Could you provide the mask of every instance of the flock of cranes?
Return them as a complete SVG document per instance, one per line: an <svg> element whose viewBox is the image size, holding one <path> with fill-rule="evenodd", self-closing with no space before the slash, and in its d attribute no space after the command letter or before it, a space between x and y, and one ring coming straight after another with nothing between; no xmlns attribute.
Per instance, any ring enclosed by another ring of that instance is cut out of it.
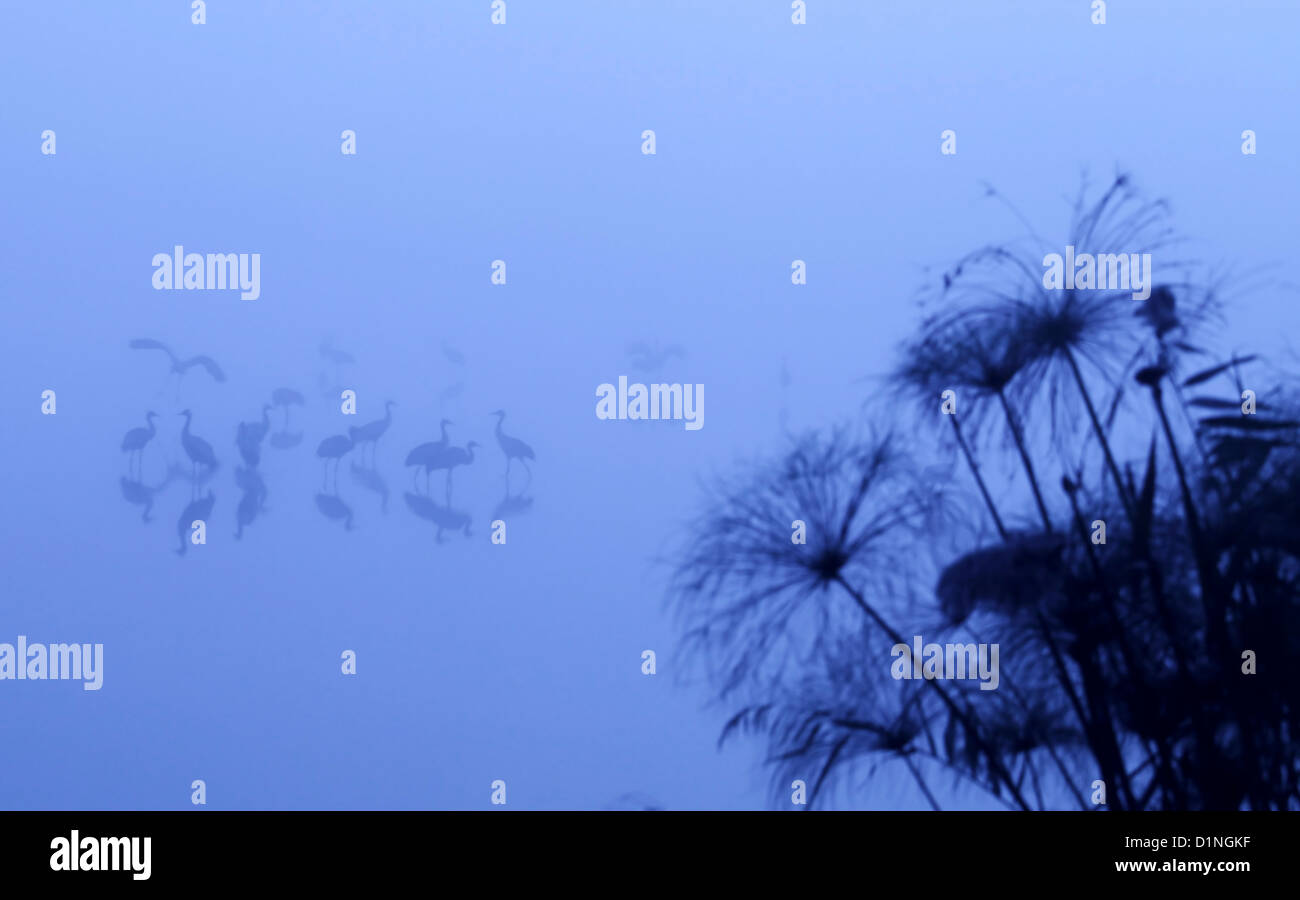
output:
<svg viewBox="0 0 1300 900"><path fill-rule="evenodd" d="M158 435L159 414L151 409L145 413L145 425L127 430L120 447L127 455L128 475L121 479L122 494L128 502L145 507L142 519L149 522L154 498L174 480L190 482L190 501L178 519L179 555L186 552L191 524L196 520L207 521L215 502L215 492L199 493L220 466L213 445L194 431L195 415L189 407L176 414L185 421L180 433L180 446L189 462L188 469L169 461L164 481L151 487L143 480L143 454ZM289 450L302 442L303 433L290 431L291 408L307 405L303 395L290 387L275 388L268 402L261 403L259 418L237 423L234 442L241 464L235 466L234 477L242 496L236 508L236 539L265 510L268 491L260 471L263 445L268 441L275 450ZM406 506L416 515L436 525L438 543L446 531L461 531L470 536L470 515L452 507L453 473L458 468L473 465L481 445L473 439L460 446L452 444L448 428L456 423L444 417L439 424L440 439L415 446L406 456L405 465L413 471L413 490L405 493ZM378 444L392 427L395 400L386 401L383 417L323 438L316 447L316 455L322 462L322 488L314 497L317 510L328 519L342 523L345 530L352 530L355 514L338 490L339 467L350 454L353 481L382 497L381 511L387 512L388 488L375 463ZM494 512L494 517L527 510L533 501L524 495L533 478L527 461L536 459L530 445L502 430L505 412L496 410L495 438L506 460L506 495ZM169 377L177 375L176 395L180 397L180 378L197 366L219 383L225 382L225 373L210 356L200 355L182 359L166 345L153 339L133 339L127 344L131 349L163 351L169 361ZM336 370L355 361L351 355L327 342L321 345L321 356ZM524 467L529 480L517 494L510 493L511 466L517 459ZM445 475L443 502L432 500L431 476L440 470ZM463 355L444 344L444 353L454 364L464 364ZM419 486L419 473L425 473L423 493ZM272 433L274 421L279 420L279 429Z"/></svg>
<svg viewBox="0 0 1300 900"><path fill-rule="evenodd" d="M475 450L482 445L472 439L462 447L451 445L447 427L454 422L445 418L440 421L440 440L420 444L409 452L404 465L413 468L413 482L418 488L418 475L422 469L426 477L426 492L431 493L431 476L434 471L445 471L446 498L450 502L452 486L452 474L455 468L473 463ZM357 450L365 464L365 446L371 447L371 468L373 468L375 448L392 423L392 407L397 404L393 401L386 401L384 418L349 428L347 434L334 435L321 440L316 452L323 461L323 485L329 485L329 465L333 460L336 486L339 464L345 455ZM498 418L494 434L506 460L507 494L512 460L518 459L524 467L531 483L531 472L525 460L535 459L534 450L525 442L503 432L504 411L498 410L490 414Z"/></svg>

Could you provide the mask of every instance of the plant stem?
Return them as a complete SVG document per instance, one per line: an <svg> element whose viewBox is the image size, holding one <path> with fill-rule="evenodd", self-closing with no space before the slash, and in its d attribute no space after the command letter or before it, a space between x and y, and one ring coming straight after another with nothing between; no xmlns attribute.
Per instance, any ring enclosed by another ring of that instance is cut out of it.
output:
<svg viewBox="0 0 1300 900"><path fill-rule="evenodd" d="M1005 766L984 740L970 711L959 706L937 682L931 679L924 679L924 684L934 691L953 716L965 726L967 734L986 757L991 775L1003 783L1019 807L1024 811L1031 808L1024 798ZM860 592L847 583L841 574L836 574L834 579L856 603L863 612L897 644L906 644L899 632L895 629L867 602Z"/></svg>
<svg viewBox="0 0 1300 900"><path fill-rule="evenodd" d="M1094 431L1102 448L1108 468L1115 483L1119 495L1131 523L1136 521L1134 504L1125 487L1108 441L1097 414L1082 374L1072 351L1067 348L1063 353L1073 374L1086 408Z"/></svg>
<svg viewBox="0 0 1300 900"><path fill-rule="evenodd" d="M957 440L988 509L991 514L998 533L1003 540L1007 539L1008 534L984 481L969 445L960 427L956 414L954 413L949 416Z"/></svg>

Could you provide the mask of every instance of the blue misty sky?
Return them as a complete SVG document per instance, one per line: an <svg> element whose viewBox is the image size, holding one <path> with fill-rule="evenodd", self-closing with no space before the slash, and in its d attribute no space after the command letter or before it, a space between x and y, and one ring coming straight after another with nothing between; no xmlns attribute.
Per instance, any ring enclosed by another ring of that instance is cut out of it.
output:
<svg viewBox="0 0 1300 900"><path fill-rule="evenodd" d="M917 316L911 298L925 277L981 243L1023 233L1008 210L983 197L982 181L997 185L1042 232L1062 238L1081 171L1103 183L1122 165L1149 194L1170 199L1176 224L1203 258L1276 274L1277 284L1241 297L1224 344L1278 349L1299 323L1289 263L1297 227L1296 3L1111 2L1106 26L1090 25L1087 1L873 3L809 0L808 25L793 27L785 0L508 3L508 25L491 26L489 2L209 2L207 25L190 25L188 2L127 2L9 3L0 12L0 117L3 424L0 640L103 642L106 685L95 694L69 683L0 682L0 808L188 808L190 780L206 779L210 808L486 808L492 779L507 780L510 808L600 808L633 791L673 808L753 808L769 804L758 746L715 744L727 712L686 676L656 561L698 505L697 480L778 447L778 412L800 427L852 416ZM121 498L122 435L152 409L161 414L159 435L144 455L144 481L156 483L179 449L182 406L220 457L208 544L177 558L176 522L189 488L175 483L158 497L151 524ZM705 427L596 420L594 388L631 372L624 347L638 338L687 348L658 378L706 385ZM440 416L453 418L452 442L484 444L474 464L456 473L455 504L473 516L473 535L442 543L404 505L406 450L436 436ZM300 447L263 453L268 510L235 542L234 431L282 384L304 392ZM339 494L356 512L351 533L317 512L320 439L379 416L387 399L398 403L376 458L391 491L386 515L343 465ZM151 290L151 257L180 243L197 252L261 252L262 296ZM505 468L490 411L536 450L531 509L510 519L506 547L487 542ZM192 371L177 402L160 355L126 349L135 336L214 356L230 376L221 386ZM358 359L340 380L360 398L355 421L322 397L320 343L328 336ZM887 807L921 804L911 787L880 777L855 803ZM339 675L341 650L357 651L359 675ZM793 258L808 261L808 286L790 286ZM507 260L509 284L489 285L489 263ZM940 156L939 133L957 131L958 155ZM639 674L644 648L658 652L659 675ZM1258 156L1240 154L1240 132L1258 132ZM39 395L57 390L58 415L40 415ZM358 155L340 154L341 130L356 130ZM642 130L657 131L658 155L640 154ZM39 153L44 129L57 132L57 156ZM466 355L461 368L442 355L444 341Z"/></svg>

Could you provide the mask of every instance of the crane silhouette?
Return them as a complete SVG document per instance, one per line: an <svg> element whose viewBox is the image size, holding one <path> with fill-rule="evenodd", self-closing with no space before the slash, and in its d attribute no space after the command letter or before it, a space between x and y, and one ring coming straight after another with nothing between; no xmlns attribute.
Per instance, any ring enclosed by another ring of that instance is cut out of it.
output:
<svg viewBox="0 0 1300 900"><path fill-rule="evenodd" d="M404 498L408 506L415 515L437 525L436 543L443 543L443 531L448 530L462 530L467 538L472 536L470 530L471 520L469 514L463 511L440 506L426 496L405 491Z"/></svg>
<svg viewBox="0 0 1300 900"><path fill-rule="evenodd" d="M502 424L506 415L504 411L498 410L491 414L497 416L498 420L495 429L495 435L499 444L507 459L506 481L508 491L510 468L512 460L518 458L528 474L531 483L531 471L526 463L526 459L535 459L534 452L530 446L521 440L505 434L502 429Z"/></svg>
<svg viewBox="0 0 1300 900"><path fill-rule="evenodd" d="M237 530L234 537L241 540L244 529L254 521L260 512L264 511L267 492L265 484L256 469L236 467L235 471L236 481L242 492L236 512Z"/></svg>
<svg viewBox="0 0 1300 900"><path fill-rule="evenodd" d="M264 502L268 493L264 482L260 475L255 469L249 468L236 467L234 472L236 483L242 492L256 494L261 502L259 508L265 509Z"/></svg>
<svg viewBox="0 0 1300 900"><path fill-rule="evenodd" d="M504 498L497 504L492 513L492 519L502 519L509 515L520 515L528 511L532 506L534 499L523 494L511 495L507 487L507 492Z"/></svg>
<svg viewBox="0 0 1300 900"><path fill-rule="evenodd" d="M301 393L290 388L281 387L276 389L272 392L272 407L283 409L284 421L284 428L288 428L290 407L296 405L301 406L305 405L305 399Z"/></svg>
<svg viewBox="0 0 1300 900"><path fill-rule="evenodd" d="M324 460L323 489L327 481L329 462L332 458L335 462L335 484L337 488L338 464L342 457L352 450L354 446L353 439L348 435L334 435L322 440L318 446L316 455Z"/></svg>
<svg viewBox="0 0 1300 900"><path fill-rule="evenodd" d="M446 471L445 491L446 495L446 501L450 506L452 487L452 477L454 469L458 466L472 464L474 457L474 449L480 446L476 441L470 440L464 448L449 446L445 448L425 463L426 470L442 469Z"/></svg>
<svg viewBox="0 0 1300 900"><path fill-rule="evenodd" d="M273 407L269 404L264 404L262 408L262 418L260 422L242 422L237 426L236 445L246 465L250 467L256 467L260 460L260 446L270 429L269 411Z"/></svg>
<svg viewBox="0 0 1300 900"><path fill-rule="evenodd" d="M159 350L166 354L170 361L169 378L171 374L177 374L177 397L179 394L181 381L188 370L196 366L202 367L218 384L227 381L224 372L210 356L200 355L182 359L165 344L157 340L145 338L137 338L130 341L128 346L132 349L145 350Z"/></svg>
<svg viewBox="0 0 1300 900"><path fill-rule="evenodd" d="M405 461L405 465L417 467L413 474L413 486L419 487L415 482L422 467L425 471L427 481L433 468L432 463L436 462L439 456L448 445L449 438L447 431L447 425L454 424L451 420L443 418L440 423L441 436L438 441L424 443L411 450Z"/></svg>
<svg viewBox="0 0 1300 900"><path fill-rule="evenodd" d="M153 420L159 416L154 411L150 411L145 414L148 427L138 427L130 429L124 437L121 446L121 450L129 453L128 460L128 470L130 474L132 460L140 461L143 449L156 435L156 426Z"/></svg>
<svg viewBox="0 0 1300 900"><path fill-rule="evenodd" d="M364 464L364 445L368 444L372 447L371 459L373 467L374 459L374 452L377 448L377 441L388 430L392 422L391 407L397 404L392 400L385 402L385 417L362 425L349 428L349 433L355 445L362 446L362 458Z"/></svg>
<svg viewBox="0 0 1300 900"><path fill-rule="evenodd" d="M131 479L124 476L120 478L120 486L124 499L130 504L144 506L141 518L143 522L150 522L155 497L167 487L176 475L169 469L161 483L155 486L147 485L138 480Z"/></svg>
<svg viewBox="0 0 1300 900"><path fill-rule="evenodd" d="M213 493L210 489L205 497L193 500L184 508L177 522L177 531L180 543L179 549L175 552L180 556L184 556L187 548L190 531L195 520L207 521L211 513L215 500Z"/></svg>
<svg viewBox="0 0 1300 900"><path fill-rule="evenodd" d="M353 514L351 508L336 495L327 493L317 493L314 498L318 509L323 515L332 520L343 520L345 531L352 531Z"/></svg>
<svg viewBox="0 0 1300 900"><path fill-rule="evenodd" d="M216 469L217 461L211 445L203 439L190 432L192 416L190 409L185 409L179 414L186 419L181 436L182 447L192 464L194 482L197 484L198 474L198 468L201 464L210 470Z"/></svg>
<svg viewBox="0 0 1300 900"><path fill-rule="evenodd" d="M213 479L214 469L204 468L195 479L192 471L187 471L180 462L169 461L167 472L168 481L174 480L181 481L188 481L192 487L192 494L196 492L195 489L204 487Z"/></svg>

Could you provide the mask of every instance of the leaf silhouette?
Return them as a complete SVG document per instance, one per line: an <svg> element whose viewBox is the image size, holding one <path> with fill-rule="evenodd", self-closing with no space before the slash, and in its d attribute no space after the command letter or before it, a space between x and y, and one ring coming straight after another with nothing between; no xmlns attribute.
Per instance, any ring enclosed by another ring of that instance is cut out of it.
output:
<svg viewBox="0 0 1300 900"><path fill-rule="evenodd" d="M1183 387L1191 387L1209 380L1229 369L1253 361L1257 357L1252 354L1244 357L1237 358L1194 374L1183 382Z"/></svg>
<svg viewBox="0 0 1300 900"><path fill-rule="evenodd" d="M1153 433L1148 456L1147 467L1137 505L1134 527L1137 544L1141 555L1145 556L1148 548L1153 515L1156 480L1157 446L1157 436Z"/></svg>
<svg viewBox="0 0 1300 900"><path fill-rule="evenodd" d="M1201 397L1197 397L1188 401L1189 405L1200 408L1224 410L1232 410L1236 411L1240 409L1240 403L1233 400L1225 400L1217 398Z"/></svg>
<svg viewBox="0 0 1300 900"><path fill-rule="evenodd" d="M1300 426L1300 421L1292 420L1262 419L1252 415L1241 415L1237 416L1213 416L1202 419L1200 424L1205 427L1229 428L1244 431L1271 431L1292 429Z"/></svg>

